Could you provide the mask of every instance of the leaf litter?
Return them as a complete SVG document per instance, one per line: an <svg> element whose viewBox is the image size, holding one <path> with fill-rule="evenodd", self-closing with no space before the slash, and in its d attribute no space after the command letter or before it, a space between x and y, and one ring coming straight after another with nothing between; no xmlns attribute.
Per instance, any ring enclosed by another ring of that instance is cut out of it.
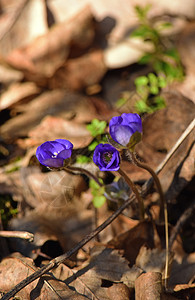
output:
<svg viewBox="0 0 195 300"><path fill-rule="evenodd" d="M62 171L52 172L42 169L34 158L36 148L45 141L60 138L67 138L75 145L76 153L88 153L87 147L93 139L86 127L93 119L109 121L112 116L124 112L132 112L132 104L122 107L118 110L110 99L120 98L120 92L132 87L133 77L139 76L140 70L130 65L138 60L136 49L134 57L124 59L121 46L124 42L124 31L136 25L131 17L123 23L101 23L106 11L110 6L111 16L124 20L125 12L123 6L116 15L116 5L107 0L104 13L100 4L90 6L88 1L84 1L80 8L73 5L74 14L69 11L71 17L60 21L62 16L63 6L61 11L51 2L37 1L37 6L31 1L21 1L17 5L10 1L13 8L12 12L3 0L3 12L0 16L0 23L6 22L0 33L0 66L3 70L0 105L1 128L0 149L1 166L0 171L0 200L5 203L8 195L12 198L12 205L17 208L17 214L4 223L2 211L2 229L34 232L35 238L31 244L16 238L6 239L7 253L2 252L0 288L2 296L22 280L53 258L69 250L96 226L94 222L94 210L91 203L91 194L86 177L66 173ZM16 295L22 299L136 299L147 299L148 284L152 284L153 288L150 300L161 296L165 299L193 299L195 265L194 250L194 221L192 217L181 223L172 245L169 266L170 270L169 289L165 295L161 286L155 286L155 279L164 277L165 251L164 227L156 222L159 212L159 197L153 188L145 199L149 219L142 222L137 219L136 208L129 208L99 235L101 242L92 240L65 262L28 285ZM178 25L174 34L181 34L178 48L181 53L182 62L186 68L186 77L185 81L164 89L166 108L143 117L144 135L137 152L140 159L149 163L156 169L195 116L193 85L188 85L194 74L194 66L191 62L193 54L190 50L195 40L188 38L194 24L189 20ZM168 204L170 235L174 233L176 223L187 209L193 208L194 178L194 132L192 132L175 152L159 176ZM149 178L148 174L132 165L123 151L123 168L136 184L140 185ZM109 202L98 210L98 223L100 224L111 214L110 209L116 209L117 205ZM111 60L113 54L111 44L117 41L116 54L111 65L104 59L110 55ZM38 18L39 30L28 16L31 13ZM110 28L110 34L105 35L103 24L112 24L114 29ZM96 174L96 170L89 162L86 167ZM105 180L111 181L113 174L105 175ZM190 11L183 10L188 18L192 11L192 6ZM160 0L159 9L163 15L163 6ZM169 12L174 9L166 3ZM23 30L24 25L28 24L28 31ZM134 5L129 3L130 12ZM177 12L182 10L178 3ZM125 76L130 71L133 75ZM17 161L17 153L21 157ZM6 209L12 211L9 205ZM115 70L119 66L124 68ZM147 72L144 68L140 72ZM156 8L154 3L153 14ZM49 16L48 6L51 10ZM12 39L14 33L16 38Z"/></svg>

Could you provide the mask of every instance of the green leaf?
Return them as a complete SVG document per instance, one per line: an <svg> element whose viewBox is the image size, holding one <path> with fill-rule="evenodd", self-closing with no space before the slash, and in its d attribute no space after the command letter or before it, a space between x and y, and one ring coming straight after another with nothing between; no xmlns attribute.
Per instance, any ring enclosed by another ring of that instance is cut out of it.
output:
<svg viewBox="0 0 195 300"><path fill-rule="evenodd" d="M119 108L123 106L127 101L127 99L125 98L121 98L117 100L115 105L117 109L118 108Z"/></svg>
<svg viewBox="0 0 195 300"><path fill-rule="evenodd" d="M80 164L85 163L91 162L91 158L84 155L79 155L79 157L78 155L76 159L77 163L82 163Z"/></svg>
<svg viewBox="0 0 195 300"><path fill-rule="evenodd" d="M145 76L140 76L135 79L135 83L136 87L141 86L147 86L147 85L149 81L147 77Z"/></svg>
<svg viewBox="0 0 195 300"><path fill-rule="evenodd" d="M166 107L166 105L164 97L160 96L156 96L155 98L155 102L157 107L157 109L161 109L165 107Z"/></svg>
<svg viewBox="0 0 195 300"><path fill-rule="evenodd" d="M98 142L96 140L94 141L88 146L88 150L91 151L93 151L95 149L98 144Z"/></svg>
<svg viewBox="0 0 195 300"><path fill-rule="evenodd" d="M153 73L149 73L148 75L150 86L150 93L155 95L159 93L158 83L158 79L156 75Z"/></svg>
<svg viewBox="0 0 195 300"><path fill-rule="evenodd" d="M92 201L93 201L93 204L95 208L100 208L106 201L106 197L102 195L103 196L95 196Z"/></svg>
<svg viewBox="0 0 195 300"><path fill-rule="evenodd" d="M169 28L171 28L173 26L172 23L168 22L164 22L158 25L158 30L163 30Z"/></svg>
<svg viewBox="0 0 195 300"><path fill-rule="evenodd" d="M140 112L140 114L143 113L148 112L148 105L144 102L146 101L140 100L135 103L135 107L139 114Z"/></svg>
<svg viewBox="0 0 195 300"><path fill-rule="evenodd" d="M150 9L151 9L151 5L149 4L145 5L147 6L142 7L138 5L135 6L135 11L138 17L141 21L145 21L143 20L147 19L147 15Z"/></svg>
<svg viewBox="0 0 195 300"><path fill-rule="evenodd" d="M153 59L153 54L152 54L149 53L144 55L140 58L139 63L140 64L145 64L150 63Z"/></svg>
<svg viewBox="0 0 195 300"><path fill-rule="evenodd" d="M107 125L106 121L100 121L96 119L93 119L91 123L86 126L88 130L89 130L92 136L95 137L104 133L104 131Z"/></svg>
<svg viewBox="0 0 195 300"><path fill-rule="evenodd" d="M177 49L173 48L169 49L168 48L165 52L165 56L166 55L173 58L176 62L180 62L180 57L178 52Z"/></svg>
<svg viewBox="0 0 195 300"><path fill-rule="evenodd" d="M142 25L139 26L139 27L132 32L130 36L133 37L140 37L144 39L146 39L148 37L149 31L148 33L148 28L146 26Z"/></svg>
<svg viewBox="0 0 195 300"><path fill-rule="evenodd" d="M100 187L96 181L92 179L90 179L89 182L89 186L92 190L93 189L99 190L100 188ZM103 181L100 177L99 181L102 183L103 183Z"/></svg>
<svg viewBox="0 0 195 300"><path fill-rule="evenodd" d="M163 88L167 86L167 79L166 78L162 76L158 76L158 84L160 88Z"/></svg>

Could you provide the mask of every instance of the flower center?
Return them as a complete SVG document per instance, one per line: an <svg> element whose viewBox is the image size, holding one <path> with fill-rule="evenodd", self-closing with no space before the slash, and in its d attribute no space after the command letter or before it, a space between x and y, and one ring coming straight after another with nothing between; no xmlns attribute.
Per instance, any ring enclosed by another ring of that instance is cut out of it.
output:
<svg viewBox="0 0 195 300"><path fill-rule="evenodd" d="M111 161L113 153L111 152L106 152L104 153L103 153L102 157L104 162L107 164L108 163Z"/></svg>
<svg viewBox="0 0 195 300"><path fill-rule="evenodd" d="M52 156L52 158L56 158L60 151L57 152L55 151Z"/></svg>

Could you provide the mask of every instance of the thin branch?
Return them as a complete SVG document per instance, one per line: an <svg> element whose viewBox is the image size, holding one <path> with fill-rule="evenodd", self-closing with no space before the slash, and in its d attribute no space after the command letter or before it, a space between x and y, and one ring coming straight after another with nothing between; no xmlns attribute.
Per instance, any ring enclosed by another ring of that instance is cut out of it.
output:
<svg viewBox="0 0 195 300"><path fill-rule="evenodd" d="M34 234L28 232L22 231L0 231L0 235L1 237L12 238L19 238L27 240L30 242L33 242L34 238Z"/></svg>
<svg viewBox="0 0 195 300"><path fill-rule="evenodd" d="M129 199L122 204L108 219L93 231L82 239L82 240L71 249L64 254L55 258L54 259L50 261L50 263L44 266L26 278L18 284L1 298L3 300L7 300L14 296L17 293L22 289L32 282L46 273L55 267L62 263L76 252L92 239L104 229L115 219L135 200L135 196L133 194Z"/></svg>

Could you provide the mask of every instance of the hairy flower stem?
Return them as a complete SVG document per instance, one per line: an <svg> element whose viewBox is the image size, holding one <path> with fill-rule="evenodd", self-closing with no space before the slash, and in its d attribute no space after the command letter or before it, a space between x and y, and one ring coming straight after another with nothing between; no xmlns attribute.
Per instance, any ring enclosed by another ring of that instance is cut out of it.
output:
<svg viewBox="0 0 195 300"><path fill-rule="evenodd" d="M63 167L63 170L70 172L74 172L72 173L78 172L82 174L84 174L95 181L100 187L103 187L103 185L94 174L87 170L83 168L70 166L66 166L68 167Z"/></svg>
<svg viewBox="0 0 195 300"><path fill-rule="evenodd" d="M118 171L119 174L123 177L134 193L136 197L137 201L138 200L140 216L140 220L144 220L144 214L145 212L143 200L136 186L127 175L124 171L120 168Z"/></svg>
<svg viewBox="0 0 195 300"><path fill-rule="evenodd" d="M169 255L169 244L168 225L168 221L167 204L165 200L164 195L160 181L157 175L152 168L147 165L148 164L143 163L138 160L133 152L129 151L129 153L133 163L139 167L144 169L148 171L152 176L157 187L160 197L161 202L160 209L160 220L162 220L163 212L164 212L165 231L165 232L166 253L165 272L165 288L167 288L168 271Z"/></svg>

